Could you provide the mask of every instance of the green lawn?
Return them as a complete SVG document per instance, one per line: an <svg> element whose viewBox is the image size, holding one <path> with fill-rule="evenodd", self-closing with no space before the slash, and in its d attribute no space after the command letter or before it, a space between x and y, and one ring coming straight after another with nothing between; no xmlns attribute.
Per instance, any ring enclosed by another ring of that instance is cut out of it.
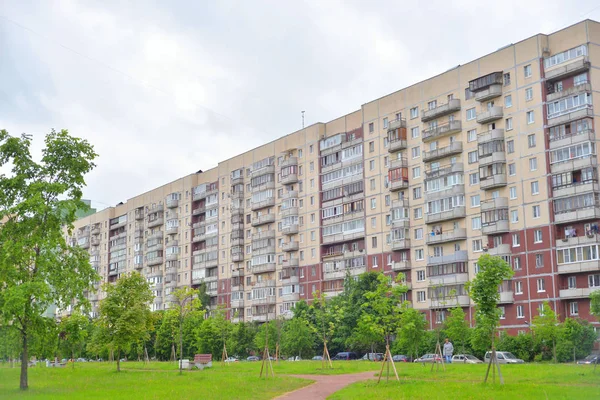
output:
<svg viewBox="0 0 600 400"><path fill-rule="evenodd" d="M377 384L373 381L355 383L332 395L330 399L439 399L600 399L600 368L594 375L592 366L540 364L504 365L501 368L505 381L505 385L482 384L487 365L473 365L455 364L447 365L445 372L435 370L431 373L431 365L413 364L398 364L401 382L390 381Z"/></svg>

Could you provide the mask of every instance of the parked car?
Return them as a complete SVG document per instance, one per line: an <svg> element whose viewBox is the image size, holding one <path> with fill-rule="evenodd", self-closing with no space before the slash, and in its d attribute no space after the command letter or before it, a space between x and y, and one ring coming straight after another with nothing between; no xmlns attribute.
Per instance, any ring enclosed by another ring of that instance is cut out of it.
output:
<svg viewBox="0 0 600 400"><path fill-rule="evenodd" d="M409 358L407 356L403 355L393 355L392 358L393 361L396 362L409 362Z"/></svg>
<svg viewBox="0 0 600 400"><path fill-rule="evenodd" d="M287 361L300 361L303 359L299 356L292 357L294 356L287 358Z"/></svg>
<svg viewBox="0 0 600 400"><path fill-rule="evenodd" d="M229 357L224 361L227 363L234 362L238 362L239 360L235 357Z"/></svg>
<svg viewBox="0 0 600 400"><path fill-rule="evenodd" d="M339 352L341 353L337 353L335 357L332 358L332 360L357 360L358 358L357 354L353 352Z"/></svg>
<svg viewBox="0 0 600 400"><path fill-rule="evenodd" d="M311 359L317 361L322 361L323 359L323 357L321 356L315 356Z"/></svg>
<svg viewBox="0 0 600 400"><path fill-rule="evenodd" d="M497 358L499 364L519 364L524 363L524 360L516 358L511 352L496 351ZM491 352L485 352L484 362L488 363L490 360L491 356Z"/></svg>
<svg viewBox="0 0 600 400"><path fill-rule="evenodd" d="M362 358L363 360L378 361L382 361L383 359L383 353L366 353Z"/></svg>
<svg viewBox="0 0 600 400"><path fill-rule="evenodd" d="M86 362L88 361L84 358L79 358L75 361L80 362Z"/></svg>
<svg viewBox="0 0 600 400"><path fill-rule="evenodd" d="M588 356L581 360L577 361L577 364L596 364L594 363L600 364L600 355L596 355L592 354L593 355L588 355Z"/></svg>
<svg viewBox="0 0 600 400"><path fill-rule="evenodd" d="M249 356L248 358L247 356L247 361L260 361L260 357L256 356Z"/></svg>
<svg viewBox="0 0 600 400"><path fill-rule="evenodd" d="M414 362L419 363L417 362L424 363L443 362L440 356L435 354L429 353L430 354L425 354L422 356L414 360Z"/></svg>
<svg viewBox="0 0 600 400"><path fill-rule="evenodd" d="M457 354L459 355L455 355L451 358L453 363L457 363L476 364L482 363L484 362L475 357L471 355L467 354Z"/></svg>

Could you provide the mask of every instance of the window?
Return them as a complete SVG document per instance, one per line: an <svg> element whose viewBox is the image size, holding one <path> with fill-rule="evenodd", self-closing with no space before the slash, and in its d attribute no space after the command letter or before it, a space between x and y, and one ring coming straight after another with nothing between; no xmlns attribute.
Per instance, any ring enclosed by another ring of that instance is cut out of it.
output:
<svg viewBox="0 0 600 400"><path fill-rule="evenodd" d="M506 147L508 155L509 154L514 153L514 140L508 140L506 143Z"/></svg>
<svg viewBox="0 0 600 400"><path fill-rule="evenodd" d="M480 195L473 195L475 196L471 196L471 207L476 207L480 206Z"/></svg>
<svg viewBox="0 0 600 400"><path fill-rule="evenodd" d="M544 278L541 278L537 279L537 292L545 292L545 280Z"/></svg>
<svg viewBox="0 0 600 400"><path fill-rule="evenodd" d="M508 165L509 175L512 176L516 175L516 165L513 163L512 163Z"/></svg>
<svg viewBox="0 0 600 400"><path fill-rule="evenodd" d="M479 183L479 174L480 173L477 172L469 174L469 181L470 185L474 185Z"/></svg>
<svg viewBox="0 0 600 400"><path fill-rule="evenodd" d="M522 282L520 281L515 281L515 293L517 294L521 294L523 293Z"/></svg>
<svg viewBox="0 0 600 400"><path fill-rule="evenodd" d="M373 236L375 237L372 237L372 248L377 248L377 237Z"/></svg>
<svg viewBox="0 0 600 400"><path fill-rule="evenodd" d="M510 95L506 95L504 101L506 109L512 107L512 96Z"/></svg>
<svg viewBox="0 0 600 400"><path fill-rule="evenodd" d="M509 190L510 199L513 200L517 198L517 188L515 187L510 187Z"/></svg>
<svg viewBox="0 0 600 400"><path fill-rule="evenodd" d="M309 153L312 154L313 152L313 147L312 143L309 147Z"/></svg>
<svg viewBox="0 0 600 400"><path fill-rule="evenodd" d="M534 111L528 111L526 114L527 120L527 124L531 124L535 122L534 119Z"/></svg>
<svg viewBox="0 0 600 400"><path fill-rule="evenodd" d="M476 163L478 160L478 154L477 150L469 152L468 153L468 162L469 164Z"/></svg>
<svg viewBox="0 0 600 400"><path fill-rule="evenodd" d="M475 108L471 108L466 111L466 119L468 120L472 120L476 118L476 110Z"/></svg>
<svg viewBox="0 0 600 400"><path fill-rule="evenodd" d="M417 147L413 147L411 150L413 160L415 158L421 157L420 156L420 148L418 145Z"/></svg>
<svg viewBox="0 0 600 400"><path fill-rule="evenodd" d="M596 288L600 287L600 274L597 274L593 275L589 275L588 278L588 286L591 288ZM571 277L574 279L575 279L575 277Z"/></svg>
<svg viewBox="0 0 600 400"><path fill-rule="evenodd" d="M540 207L539 205L536 205L532 207L533 214L533 218L539 218L541 216Z"/></svg>
<svg viewBox="0 0 600 400"><path fill-rule="evenodd" d="M370 141L372 142L369 142L369 152L374 152L374 141Z"/></svg>
<svg viewBox="0 0 600 400"><path fill-rule="evenodd" d="M524 67L524 75L527 79L527 77L531 77L532 73L532 68L530 64L525 66Z"/></svg>
<svg viewBox="0 0 600 400"><path fill-rule="evenodd" d="M475 130L470 130L467 132L468 138L468 142L471 142L477 140L477 131Z"/></svg>
<svg viewBox="0 0 600 400"><path fill-rule="evenodd" d="M518 221L518 210L511 210L511 223L517 223Z"/></svg>
<svg viewBox="0 0 600 400"><path fill-rule="evenodd" d="M513 129L513 122L512 117L505 119L506 129L508 131L509 131Z"/></svg>
<svg viewBox="0 0 600 400"><path fill-rule="evenodd" d="M426 292L424 291L417 291L417 302L421 302L422 303L426 301Z"/></svg>
<svg viewBox="0 0 600 400"><path fill-rule="evenodd" d="M543 255L541 254L536 254L536 268L540 268L544 266L543 263Z"/></svg>
<svg viewBox="0 0 600 400"><path fill-rule="evenodd" d="M422 196L421 191L421 187L415 187L417 188L413 188L413 199L420 199Z"/></svg>
<svg viewBox="0 0 600 400"><path fill-rule="evenodd" d="M570 315L573 316L577 316L578 314L578 302L571 302L569 303L569 307Z"/></svg>
<svg viewBox="0 0 600 400"><path fill-rule="evenodd" d="M498 308L500 312L500 319L504 319L506 318L505 311L505 307L503 306L499 306Z"/></svg>
<svg viewBox="0 0 600 400"><path fill-rule="evenodd" d="M415 219L419 219L422 218L422 208L420 207L414 209L414 217Z"/></svg>
<svg viewBox="0 0 600 400"><path fill-rule="evenodd" d="M539 194L539 185L538 181L535 181L531 182L531 193L532 195L536 195Z"/></svg>
<svg viewBox="0 0 600 400"><path fill-rule="evenodd" d="M388 119L386 116L383 120L383 125L384 129L387 129L388 127Z"/></svg>
<svg viewBox="0 0 600 400"><path fill-rule="evenodd" d="M537 158L535 157L530 159L529 158L529 163L530 171L536 171L537 169Z"/></svg>
<svg viewBox="0 0 600 400"><path fill-rule="evenodd" d="M370 179L370 190L375 190L376 188L376 180L374 179Z"/></svg>
<svg viewBox="0 0 600 400"><path fill-rule="evenodd" d="M426 280L425 270L418 270L417 273L417 282L422 282Z"/></svg>
<svg viewBox="0 0 600 400"><path fill-rule="evenodd" d="M414 107L410 109L410 118L413 119L418 117L418 107Z"/></svg>
<svg viewBox="0 0 600 400"><path fill-rule="evenodd" d="M369 165L370 172L371 170L372 172L375 168L375 160L370 160Z"/></svg>
<svg viewBox="0 0 600 400"><path fill-rule="evenodd" d="M517 305L517 318L521 319L525 317L524 312L524 306L520 305Z"/></svg>
<svg viewBox="0 0 600 400"><path fill-rule="evenodd" d="M413 173L413 178L419 178L420 176L420 167L414 167L412 171Z"/></svg>
<svg viewBox="0 0 600 400"><path fill-rule="evenodd" d="M568 289L573 289L577 288L576 278L575 276L571 276L569 277L568 278Z"/></svg>
<svg viewBox="0 0 600 400"><path fill-rule="evenodd" d="M475 230L480 230L481 228L481 217L473 217L472 220L472 229Z"/></svg>
<svg viewBox="0 0 600 400"><path fill-rule="evenodd" d="M374 131L374 123L370 122L372 123L369 123L369 133L373 133Z"/></svg>
<svg viewBox="0 0 600 400"><path fill-rule="evenodd" d="M530 87L525 89L526 101L531 101L533 98L533 89Z"/></svg>
<svg viewBox="0 0 600 400"><path fill-rule="evenodd" d="M513 257L513 269L516 270L521 270L521 268L520 257Z"/></svg>
<svg viewBox="0 0 600 400"><path fill-rule="evenodd" d="M415 260L419 261L424 260L424 250L422 249L416 249L415 252Z"/></svg>
<svg viewBox="0 0 600 400"><path fill-rule="evenodd" d="M309 168L312 173L314 170L314 162L311 161L309 165Z"/></svg>
<svg viewBox="0 0 600 400"><path fill-rule="evenodd" d="M415 127L411 128L411 136L412 138L416 138L419 137L419 129L418 127Z"/></svg>
<svg viewBox="0 0 600 400"><path fill-rule="evenodd" d="M512 246L515 247L519 247L520 245L520 237L518 233L514 233L513 235L512 233Z"/></svg>
<svg viewBox="0 0 600 400"><path fill-rule="evenodd" d="M372 228L376 228L377 224L376 219L376 217L372 217L371 220L371 226Z"/></svg>
<svg viewBox="0 0 600 400"><path fill-rule="evenodd" d="M386 206L390 206L391 202L391 200L390 195L386 195L385 198L385 204Z"/></svg>
<svg viewBox="0 0 600 400"><path fill-rule="evenodd" d="M503 77L504 86L506 86L510 85L511 81L510 73L505 73L504 72Z"/></svg>
<svg viewBox="0 0 600 400"><path fill-rule="evenodd" d="M370 200L371 204L371 209L375 209L376 207L376 198L373 198Z"/></svg>
<svg viewBox="0 0 600 400"><path fill-rule="evenodd" d="M415 240L419 240L423 239L423 228L418 228L414 230Z"/></svg>

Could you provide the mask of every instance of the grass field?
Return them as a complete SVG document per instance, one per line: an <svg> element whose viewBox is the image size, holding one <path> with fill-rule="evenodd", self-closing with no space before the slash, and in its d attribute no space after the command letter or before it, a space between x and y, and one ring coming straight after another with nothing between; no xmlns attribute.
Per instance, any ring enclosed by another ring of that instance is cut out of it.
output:
<svg viewBox="0 0 600 400"><path fill-rule="evenodd" d="M359 361L353 362L334 362L334 370L321 370L321 363L308 361L298 362L283 362L273 363L276 375L274 379L259 379L260 362L243 362L227 365L215 363L212 369L186 372L179 377L175 363L151 363L147 365L135 362L122 363L122 373L115 373L115 364L103 363L79 363L74 367L56 368L35 367L30 369L30 390L22 394L18 389L19 368L0 367L0 399L64 399L123 399L128 398L151 399L190 398L197 397L211 399L269 399L286 392L308 385L311 381L296 379L285 374L342 374L378 370L380 363ZM360 382L349 386L333 395L332 399L478 399L600 399L600 368L595 375L592 366L533 364L503 366L502 371L506 382L504 386L482 383L485 365L448 364L446 371L429 371L431 367L418 364L397 363L402 382L381 382L378 386L374 381Z"/></svg>

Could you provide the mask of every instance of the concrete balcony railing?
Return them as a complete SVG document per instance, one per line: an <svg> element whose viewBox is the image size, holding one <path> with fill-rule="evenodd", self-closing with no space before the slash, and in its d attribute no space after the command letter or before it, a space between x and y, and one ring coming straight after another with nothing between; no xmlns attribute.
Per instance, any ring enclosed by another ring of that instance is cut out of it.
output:
<svg viewBox="0 0 600 400"><path fill-rule="evenodd" d="M392 228L410 228L410 219L401 219L397 220L392 220L391 223Z"/></svg>
<svg viewBox="0 0 600 400"><path fill-rule="evenodd" d="M244 261L244 254L242 253L235 253L231 255L231 257L233 262L240 262Z"/></svg>
<svg viewBox="0 0 600 400"><path fill-rule="evenodd" d="M167 199L165 203L166 203L166 207L171 209L173 208L177 208L179 205L179 200L177 199Z"/></svg>
<svg viewBox="0 0 600 400"><path fill-rule="evenodd" d="M435 128L424 130L422 133L422 141L426 142L434 140L438 138L460 132L462 129L462 124L460 120L454 120L456 121L451 121L445 124L439 125Z"/></svg>
<svg viewBox="0 0 600 400"><path fill-rule="evenodd" d="M556 174L580 170L586 168L592 168L597 166L597 159L595 155L589 155L591 156L577 158L562 162L550 164L550 170L552 174Z"/></svg>
<svg viewBox="0 0 600 400"><path fill-rule="evenodd" d="M252 218L251 222L251 226L255 227L258 226L275 222L275 214L262 214L264 215L257 216Z"/></svg>
<svg viewBox="0 0 600 400"><path fill-rule="evenodd" d="M469 281L469 273L455 273L457 274L444 275L434 276L428 277L430 281L430 285L434 286L441 285L446 285L463 284Z"/></svg>
<svg viewBox="0 0 600 400"><path fill-rule="evenodd" d="M214 194L218 193L218 188L216 188L214 189L206 190L202 192L194 193L192 197L192 200L195 201L200 200Z"/></svg>
<svg viewBox="0 0 600 400"><path fill-rule="evenodd" d="M403 250L410 249L411 245L411 240L409 239L400 239L398 240L392 240L391 245L391 249L394 251L398 251Z"/></svg>
<svg viewBox="0 0 600 400"><path fill-rule="evenodd" d="M492 256L507 256L511 254L510 244L501 244L497 246L488 250L488 254Z"/></svg>
<svg viewBox="0 0 600 400"><path fill-rule="evenodd" d="M426 214L425 218L425 222L428 224L434 223L456 219L460 218L464 218L466 215L466 210L465 206L460 206L449 210L438 213L432 214Z"/></svg>
<svg viewBox="0 0 600 400"><path fill-rule="evenodd" d="M171 254L167 254L165 258L166 258L166 261L174 261L178 260L179 256L179 253L169 253Z"/></svg>
<svg viewBox="0 0 600 400"><path fill-rule="evenodd" d="M194 215L195 216L206 212L206 207L203 205L192 209L192 215Z"/></svg>
<svg viewBox="0 0 600 400"><path fill-rule="evenodd" d="M297 258L288 258L288 259L283 261L282 266L282 268L294 268L299 267L299 259Z"/></svg>
<svg viewBox="0 0 600 400"><path fill-rule="evenodd" d="M141 209L136 209L134 215L135 220L143 220L145 216L145 214L143 208Z"/></svg>
<svg viewBox="0 0 600 400"><path fill-rule="evenodd" d="M271 197L273 198L268 198L264 200L257 202L252 202L251 205L251 210L254 211L259 210L263 208L271 207L275 205L275 197Z"/></svg>
<svg viewBox="0 0 600 400"><path fill-rule="evenodd" d="M458 195L465 195L465 188L464 184L458 184L450 187L446 189L433 192L430 191L425 193L426 201L430 201Z"/></svg>
<svg viewBox="0 0 600 400"><path fill-rule="evenodd" d="M272 280L264 280L259 282L255 282L254 286L255 288L274 287L276 286L276 281L271 279Z"/></svg>
<svg viewBox="0 0 600 400"><path fill-rule="evenodd" d="M230 184L232 185L230 186L235 186L241 184L243 184L244 180L243 174L242 176L234 177L236 178L231 178Z"/></svg>
<svg viewBox="0 0 600 400"><path fill-rule="evenodd" d="M266 174L274 174L275 172L275 166L276 165L272 164L263 167L256 170L252 170L251 173L251 178L252 178Z"/></svg>
<svg viewBox="0 0 600 400"><path fill-rule="evenodd" d="M162 216L151 221L150 220L147 222L147 226L148 228L152 228L164 224L164 220Z"/></svg>
<svg viewBox="0 0 600 400"><path fill-rule="evenodd" d="M431 299L431 309L444 308L452 308L458 305L462 307L466 307L470 306L470 300L469 296L465 295L462 295L454 297L450 297L443 299Z"/></svg>
<svg viewBox="0 0 600 400"><path fill-rule="evenodd" d="M101 232L101 228L98 226L91 228L91 235L99 235Z"/></svg>
<svg viewBox="0 0 600 400"><path fill-rule="evenodd" d="M268 230L266 231L258 232L251 235L251 240L254 241L264 239L274 239L276 235L275 231L273 230Z"/></svg>
<svg viewBox="0 0 600 400"><path fill-rule="evenodd" d="M390 191L394 192L400 190L406 189L410 186L408 180L400 179L398 180L390 181L389 183L389 187Z"/></svg>
<svg viewBox="0 0 600 400"><path fill-rule="evenodd" d="M480 179L480 188L483 190L487 190L507 186L507 173L501 173L500 174L492 175L488 177Z"/></svg>
<svg viewBox="0 0 600 400"><path fill-rule="evenodd" d="M570 185L561 186L553 189L553 198L563 197L567 197L592 192L600 192L600 186L597 181L593 180L594 181L581 182Z"/></svg>
<svg viewBox="0 0 600 400"><path fill-rule="evenodd" d="M253 274L257 274L269 272L275 272L276 268L276 264L274 263L266 263L264 264L257 265L251 267L251 271Z"/></svg>
<svg viewBox="0 0 600 400"><path fill-rule="evenodd" d="M591 293L595 290L600 290L598 287L594 288L588 288L573 288L561 289L559 292L559 297L562 299L588 298L589 298Z"/></svg>
<svg viewBox="0 0 600 400"><path fill-rule="evenodd" d="M481 102L487 101L498 97L502 95L502 84L495 83L488 86L487 89L482 90L475 93L475 100Z"/></svg>
<svg viewBox="0 0 600 400"><path fill-rule="evenodd" d="M290 157L288 157L282 161L280 165L280 169L291 166L297 166L298 164L298 158L294 156Z"/></svg>
<svg viewBox="0 0 600 400"><path fill-rule="evenodd" d="M397 119L389 121L388 126L388 131L392 131L399 128L406 128L406 120L401 118Z"/></svg>
<svg viewBox="0 0 600 400"><path fill-rule="evenodd" d="M504 129L495 129L482 133L477 136L477 140L479 144L497 140L504 140L505 134L505 133Z"/></svg>
<svg viewBox="0 0 600 400"><path fill-rule="evenodd" d="M260 314L251 316L252 321L261 322L265 322L275 320L276 316L275 312L269 312L271 313ZM252 304L256 304L253 300Z"/></svg>
<svg viewBox="0 0 600 400"><path fill-rule="evenodd" d="M486 166L490 164L505 163L506 163L506 153L503 151L498 151L490 153L489 153L482 155L479 156L479 162L480 166Z"/></svg>
<svg viewBox="0 0 600 400"><path fill-rule="evenodd" d="M173 227L169 227L165 229L165 233L168 235L170 235L177 234L179 231L179 227L177 226Z"/></svg>
<svg viewBox="0 0 600 400"><path fill-rule="evenodd" d="M593 107L591 104L581 105L578 109L567 110L564 112L557 115L549 116L547 126L550 127L561 125L577 120L584 118L593 118L594 114Z"/></svg>
<svg viewBox="0 0 600 400"><path fill-rule="evenodd" d="M366 272L366 265L361 267L351 268L342 268L334 270L324 271L323 276L324 280L335 280L344 279L347 275L354 276L358 276Z"/></svg>
<svg viewBox="0 0 600 400"><path fill-rule="evenodd" d="M423 151L423 161L428 162L447 157L460 154L463 152L463 143L459 141L455 141L444 147L429 151Z"/></svg>
<svg viewBox="0 0 600 400"><path fill-rule="evenodd" d="M297 207L289 207L285 209L282 209L281 212L281 218L283 218L293 216L298 216L299 212L299 208Z"/></svg>
<svg viewBox="0 0 600 400"><path fill-rule="evenodd" d="M594 141L596 136L594 129L586 129L588 130L579 131L569 135L555 136L551 136L550 139L549 146L550 150L554 150L583 142Z"/></svg>
<svg viewBox="0 0 600 400"><path fill-rule="evenodd" d="M282 294L281 299L281 300L286 302L291 301L296 301L300 300L300 296L299 293L291 293L287 294Z"/></svg>
<svg viewBox="0 0 600 400"><path fill-rule="evenodd" d="M573 237L558 239L556 240L555 244L557 248L570 247L598 244L600 243L600 235L594 234L593 233L589 235L582 235Z"/></svg>
<svg viewBox="0 0 600 400"><path fill-rule="evenodd" d="M411 268L411 264L409 260L404 260L400 261L393 261L391 265L391 269L394 271L401 271L410 270Z"/></svg>
<svg viewBox="0 0 600 400"><path fill-rule="evenodd" d="M292 173L280 178L280 183L284 185L297 183L298 181L298 174L296 173Z"/></svg>
<svg viewBox="0 0 600 400"><path fill-rule="evenodd" d="M364 230L360 230L362 231L358 231L350 233L343 233L331 235L324 236L322 240L322 244L329 244L339 242L344 242L360 238L364 238L365 234Z"/></svg>
<svg viewBox="0 0 600 400"><path fill-rule="evenodd" d="M285 252L289 252L298 251L299 249L299 242L295 241L292 241L288 242L282 243L281 250Z"/></svg>
<svg viewBox="0 0 600 400"><path fill-rule="evenodd" d="M462 250L456 252L452 254L440 256L429 256L427 263L428 265L432 265L447 264L457 262L468 262L468 253L466 250Z"/></svg>
<svg viewBox="0 0 600 400"><path fill-rule="evenodd" d="M90 246L90 240L87 240L83 241L83 242L79 244L79 248L80 247L84 249L88 249Z"/></svg>
<svg viewBox="0 0 600 400"><path fill-rule="evenodd" d="M293 199L297 199L298 197L298 192L297 190L294 190L290 191L284 191L284 192L281 196L281 200Z"/></svg>
<svg viewBox="0 0 600 400"><path fill-rule="evenodd" d="M232 309L233 308L240 308L244 307L244 301L243 299L239 299L237 300L232 300L230 301Z"/></svg>
<svg viewBox="0 0 600 400"><path fill-rule="evenodd" d="M408 166L408 161L407 159L403 157L404 158L398 158L390 159L389 163L388 164L388 169L407 168Z"/></svg>
<svg viewBox="0 0 600 400"><path fill-rule="evenodd" d="M163 257L156 257L149 259L146 261L146 265L150 266L159 265L163 263Z"/></svg>
<svg viewBox="0 0 600 400"><path fill-rule="evenodd" d="M590 69L590 62L588 57L585 56L570 62L553 66L545 70L545 76L546 80L558 80L563 78L581 73Z"/></svg>
<svg viewBox="0 0 600 400"><path fill-rule="evenodd" d="M500 298L498 302L500 304L514 303L514 292L512 291L500 291Z"/></svg>
<svg viewBox="0 0 600 400"><path fill-rule="evenodd" d="M564 90L552 93L547 95L547 102L549 103L564 97L568 97L587 92L590 93L592 90L590 83L583 83L578 85L577 85Z"/></svg>
<svg viewBox="0 0 600 400"><path fill-rule="evenodd" d="M440 104L433 108L426 110L422 110L422 114L421 121L426 122L432 120L451 114L460 110L461 108L461 104L460 99L451 99L445 104Z"/></svg>
<svg viewBox="0 0 600 400"><path fill-rule="evenodd" d="M257 243L252 242L252 255L255 256L263 255L268 254L272 254L276 253L276 248L274 244L265 246Z"/></svg>
<svg viewBox="0 0 600 400"><path fill-rule="evenodd" d="M561 224L564 223L568 223L593 219L600 219L600 205L594 205L596 206L580 209L572 210L568 212L561 213L555 214L555 223Z"/></svg>
<svg viewBox="0 0 600 400"><path fill-rule="evenodd" d="M464 164L460 162L456 162L456 163L444 166L434 169L427 170L425 173L425 179L434 179L442 177L450 174L464 172Z"/></svg>
<svg viewBox="0 0 600 400"><path fill-rule="evenodd" d="M450 242L462 240L466 240L467 236L466 228L458 228L451 231L445 232L441 234L431 235L429 232L426 237L426 244L430 245Z"/></svg>
<svg viewBox="0 0 600 400"><path fill-rule="evenodd" d="M497 120L503 118L503 108L500 106L493 106L478 114L476 118L477 122L481 124L487 124Z"/></svg>
<svg viewBox="0 0 600 400"><path fill-rule="evenodd" d="M281 232L282 234L286 235L290 235L297 234L299 231L299 225L297 224L291 224L293 225L288 225L284 227L282 227Z"/></svg>
<svg viewBox="0 0 600 400"><path fill-rule="evenodd" d="M492 235L502 233L506 233L510 231L509 222L508 220L500 220L486 224L482 224L482 233L486 235Z"/></svg>
<svg viewBox="0 0 600 400"><path fill-rule="evenodd" d="M569 274L587 272L600 272L600 261L596 260L587 261L577 262L565 264L558 264L558 274Z"/></svg>
<svg viewBox="0 0 600 400"><path fill-rule="evenodd" d="M407 148L407 140L405 139L396 139L398 140L390 141L388 147L388 152L390 153L394 153L403 150Z"/></svg>
<svg viewBox="0 0 600 400"><path fill-rule="evenodd" d="M496 198L495 198L483 201L480 203L481 211L482 212L498 209L503 208L508 208L508 198L506 197L498 197Z"/></svg>

